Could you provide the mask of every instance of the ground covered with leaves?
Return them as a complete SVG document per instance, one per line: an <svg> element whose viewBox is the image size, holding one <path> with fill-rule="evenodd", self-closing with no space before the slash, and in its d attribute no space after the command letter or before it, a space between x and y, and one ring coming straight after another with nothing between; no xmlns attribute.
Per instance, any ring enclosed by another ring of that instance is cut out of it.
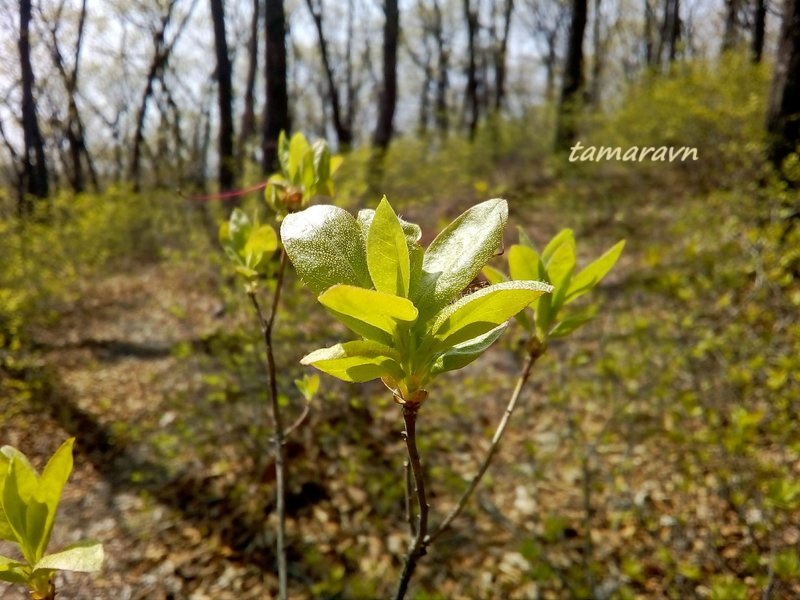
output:
<svg viewBox="0 0 800 600"><path fill-rule="evenodd" d="M540 246L563 227L574 228L581 264L626 237L625 254L594 297L599 316L562 344L554 343L537 365L488 477L451 531L439 540L420 564L409 596L417 599L530 598L709 598L717 600L800 598L800 325L797 321L800 233L786 223L783 207L798 199L778 184L751 185L761 173L748 171L711 178L682 164L659 170L621 165L578 165L530 155L511 130L492 157L477 149L413 154L415 141L388 158L384 190L406 219L422 224L426 244L442 224L478 200L507 196L511 212L506 245L517 242L517 224ZM58 576L62 598L272 598L277 588L274 564L274 482L263 350L255 316L209 232L216 216L165 193L148 199L118 189L101 197L59 198L49 218L22 227L11 216L2 221L4 267L0 276L0 443L15 445L41 464L67 436L77 436L75 468L58 518L51 549L88 536L104 542L107 561L101 574ZM384 598L391 595L408 542L404 513L402 418L389 393L379 383L352 387L325 377L308 417L286 443L289 464L288 541L292 598ZM478 466L522 366L522 332L514 329L469 369L437 380L419 417L418 440L429 482L432 520L442 519ZM307 351L348 337L289 273L276 333L279 388L290 422L303 408L292 381L306 372L297 362ZM374 207L380 197L354 183L358 154L342 169L340 190L348 208ZM724 97L702 135L714 149L735 123L753 121L739 112L725 113ZM432 201L432 182L446 172L456 173ZM2 598L24 598L21 590L1 587ZM647 97L649 120L658 108L656 92ZM274 283L263 281L265 299Z"/></svg>

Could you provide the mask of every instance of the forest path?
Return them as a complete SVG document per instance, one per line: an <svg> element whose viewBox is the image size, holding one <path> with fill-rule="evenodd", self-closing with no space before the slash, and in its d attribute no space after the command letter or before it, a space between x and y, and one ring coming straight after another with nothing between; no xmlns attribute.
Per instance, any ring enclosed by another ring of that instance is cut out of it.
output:
<svg viewBox="0 0 800 600"><path fill-rule="evenodd" d="M83 537L95 538L104 543L106 559L102 573L95 578L84 574L59 575L58 588L64 598L190 599L262 598L260 568L271 563L269 555L249 555L250 566L242 564L240 553L230 548L247 542L234 537L252 529L252 523L237 523L237 511L227 504L202 468L174 471L140 439L140 432L166 427L181 417L174 410L174 399L165 410L167 396L189 389L193 375L176 355L175 349L183 344L195 345L219 328L220 300L207 273L195 272L169 261L145 265L84 284L80 297L57 316L50 327L36 329L32 336L41 366L29 403L11 400L0 423L0 440L26 451L38 468L66 437L76 435L75 468L67 486L50 549L56 549ZM26 598L21 589L6 589L0 584L0 597L11 600Z"/></svg>

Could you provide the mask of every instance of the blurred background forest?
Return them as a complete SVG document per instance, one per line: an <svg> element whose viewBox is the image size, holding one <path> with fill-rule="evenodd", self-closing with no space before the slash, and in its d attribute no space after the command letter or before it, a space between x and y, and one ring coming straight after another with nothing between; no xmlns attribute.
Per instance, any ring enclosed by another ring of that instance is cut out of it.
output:
<svg viewBox="0 0 800 600"><path fill-rule="evenodd" d="M444 223L478 200L505 196L512 210L505 243L517 242L516 224L541 246L563 227L573 228L585 259L627 238L621 261L594 297L599 316L541 359L490 473L466 511L420 565L410 596L419 599L592 598L792 599L800 597L800 232L800 160L800 1L763 0L9 0L0 7L0 444L15 445L41 464L67 436L77 435L76 465L56 527L53 548L89 536L105 543L106 566L101 574L58 576L62 598L266 598L275 595L274 481L260 330L215 238L218 224L236 205L269 218L259 187L274 170L280 130L326 138L346 159L336 175L337 203L349 209L374 207L383 193L406 219L421 223L426 244ZM325 376L309 417L287 442L289 575L292 598L384 598L391 593L405 550L400 413L381 385L348 386ZM420 432L435 519L453 505L486 447L519 370L521 333L513 330L475 364L434 387ZM345 337L290 274L275 329L281 398L291 419L303 407L291 383L305 372L297 360L310 350ZM697 147L699 160L683 162L570 162L568 149L579 140L584 146ZM24 592L0 585L0 596L16 600Z"/></svg>

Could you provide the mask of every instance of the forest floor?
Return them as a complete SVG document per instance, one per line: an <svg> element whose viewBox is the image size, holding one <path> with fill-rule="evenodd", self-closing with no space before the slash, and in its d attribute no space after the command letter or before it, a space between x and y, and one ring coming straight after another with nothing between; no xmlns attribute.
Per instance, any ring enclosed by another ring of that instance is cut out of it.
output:
<svg viewBox="0 0 800 600"><path fill-rule="evenodd" d="M672 236L687 213L703 214L702 197L680 210L657 196L619 209L600 202L576 220L573 206L549 207L535 223L532 210L521 204L512 214L538 241L575 222L581 251L594 255L627 236L626 253L600 294L601 317L564 346L554 345L528 386L487 482L449 534L425 557L418 573L417 599L593 598L757 598L770 585L776 599L800 597L798 581L776 581L764 561L771 549L797 545L800 531L790 518L760 529L761 516L751 504L736 501L711 465L719 455L695 454L696 446L680 438L680 386L668 367L674 355L654 342L663 332L649 329L687 300L676 293L674 281L699 277L697 265L725 261L723 234L711 228L677 243ZM213 262L193 258L131 264L83 283L77 300L56 307L57 316L30 330L32 360L13 378L25 395L6 385L0 440L24 450L39 467L67 436L77 436L75 462L51 548L88 536L103 541L107 560L100 575L59 575L60 598L69 599L242 599L271 597L275 590L272 494L274 477L264 413L264 384L258 335L251 315ZM407 541L403 512L401 419L379 384L352 388L325 379L311 416L287 444L290 467L288 534L292 598L385 598L393 588ZM435 518L440 519L452 505L486 447L517 376L519 335L515 334L465 371L463 378L444 377L420 424ZM304 316L300 326L280 312L277 335L283 396L292 397L291 380L302 372L295 361L306 351L346 336L313 307L311 297L290 280L284 304ZM673 269L661 284L654 286L650 272L655 264ZM748 457L736 455L723 465L749 469ZM21 591L0 586L2 599L23 599ZM666 326L670 337L694 330ZM663 374L677 389L656 386ZM408 219L425 209L411 206ZM777 442L762 444L778 453Z"/></svg>

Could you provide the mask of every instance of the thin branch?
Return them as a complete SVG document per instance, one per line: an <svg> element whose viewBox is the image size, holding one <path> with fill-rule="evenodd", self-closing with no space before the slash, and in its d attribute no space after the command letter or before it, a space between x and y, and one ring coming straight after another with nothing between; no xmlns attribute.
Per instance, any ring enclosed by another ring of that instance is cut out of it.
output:
<svg viewBox="0 0 800 600"><path fill-rule="evenodd" d="M530 350L522 371L510 398L504 414L495 432L486 455L477 473L472 479L456 505L450 512L436 530L426 538L425 545L431 544L450 526L452 522L461 512L488 468L499 446L500 441L509 422L511 416L515 408L521 392L529 378L533 366L545 351L545 347L540 344L536 338L532 338L532 342L529 346Z"/></svg>
<svg viewBox="0 0 800 600"><path fill-rule="evenodd" d="M277 551L279 590L279 600L288 600L288 587L285 533L285 523L286 519L285 510L285 459L283 447L285 437L278 399L276 372L272 341L272 333L279 303L282 285L287 262L287 254L281 249L280 254L280 264L269 318L265 319L253 288L248 289L248 295L256 311L262 331L264 341L266 346L269 381L269 389L273 420L275 431L273 447L276 471L276 509L278 521L277 530Z"/></svg>
<svg viewBox="0 0 800 600"><path fill-rule="evenodd" d="M287 439L293 431L297 429L304 421L310 412L311 403L307 401L304 407L302 413L298 417L284 432L284 439Z"/></svg>
<svg viewBox="0 0 800 600"><path fill-rule="evenodd" d="M416 419L420 404L407 402L403 406L403 415L406 428L404 434L409 460L414 477L415 491L418 507L418 521L417 530L410 547L405 558L403 569L394 600L402 600L405 596L410 581L418 561L426 552L426 537L429 507L426 498L425 486L421 462L416 443Z"/></svg>
<svg viewBox="0 0 800 600"><path fill-rule="evenodd" d="M404 463L405 486L406 490L405 499L405 505L406 515L409 526L410 533L412 537L416 535L416 525L414 521L414 517L412 507L413 496L412 487L412 477L409 460L405 460Z"/></svg>

